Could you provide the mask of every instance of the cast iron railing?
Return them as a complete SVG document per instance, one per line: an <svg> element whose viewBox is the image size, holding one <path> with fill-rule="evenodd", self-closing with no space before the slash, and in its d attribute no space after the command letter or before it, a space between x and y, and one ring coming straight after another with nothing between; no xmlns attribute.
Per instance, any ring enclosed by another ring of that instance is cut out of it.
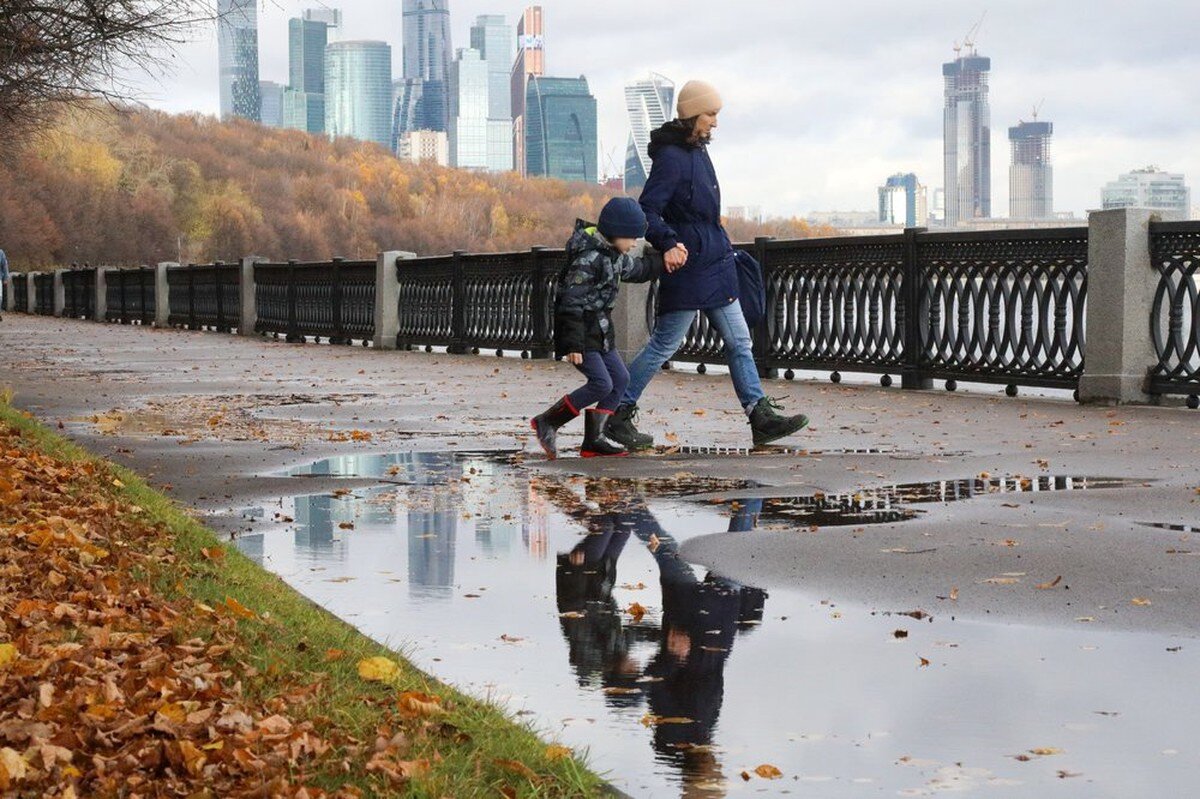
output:
<svg viewBox="0 0 1200 799"><path fill-rule="evenodd" d="M764 238L742 246L762 263L766 292L766 318L753 332L755 362L763 375L804 370L882 374L885 385L897 374L911 388L942 378L950 389L959 380L1005 383L1013 394L1020 385L1077 389L1084 365L1088 272L1088 228L947 233L914 229L888 236L776 241ZM524 357L550 357L553 351L553 307L564 251L536 248L528 252L407 258L385 265L395 275L397 345L405 349L443 347L452 353L520 351ZM324 338L336 344L375 338L377 277L375 261L256 263L253 272L257 332L286 336L290 342ZM1159 277L1148 330L1157 361L1147 378L1149 393L1200 395L1200 222L1152 224L1148 246ZM241 324L241 264L214 264L166 268L170 324L228 331ZM156 316L155 268L106 269L106 318L113 321L150 323ZM725 362L722 340L699 313L673 359L704 367ZM54 272L35 273L32 297L27 273L13 275L14 309L46 315L54 314ZM65 316L90 317L94 312L96 271L91 268L61 271ZM653 283L646 303L647 322L653 327L658 293Z"/></svg>
<svg viewBox="0 0 1200 799"><path fill-rule="evenodd" d="M240 265L217 262L213 264L168 267L167 272L169 307L168 323L173 326L185 326L190 329L212 328L221 332L229 332L240 323Z"/></svg>
<svg viewBox="0 0 1200 799"><path fill-rule="evenodd" d="M15 273L12 275L13 305L15 311L23 313L29 313L28 302L28 275L24 273Z"/></svg>
<svg viewBox="0 0 1200 799"><path fill-rule="evenodd" d="M1087 228L939 234L913 230L897 235L788 241L759 240L754 245L737 245L756 256L764 268L767 317L754 333L756 360L762 372L803 370L848 371L883 373L885 385L898 372L909 386L927 385L931 379L964 380L1009 384L1011 393L1018 385L1076 388L1082 371L1087 262ZM699 313L674 360L704 364L726 363L722 339ZM656 291L652 293L647 319L653 320Z"/></svg>
<svg viewBox="0 0 1200 799"><path fill-rule="evenodd" d="M1150 381L1151 393L1200 395L1200 222L1152 223L1151 230L1151 248L1152 264L1160 275L1158 288L1152 306L1150 325L1151 339L1158 362L1152 370Z"/></svg>
<svg viewBox="0 0 1200 799"><path fill-rule="evenodd" d="M400 286L398 347L404 348L444 346L453 353L516 350L526 357L548 357L553 351L553 307L557 281L564 251L536 248L528 252L475 255L457 253L447 258L399 259L396 266Z"/></svg>
<svg viewBox="0 0 1200 799"><path fill-rule="evenodd" d="M63 314L64 318L89 319L94 318L96 268L86 267L64 271L61 276L64 294L64 303Z"/></svg>
<svg viewBox="0 0 1200 799"><path fill-rule="evenodd" d="M325 338L336 344L348 344L353 340L369 341L374 335L375 290L375 262L334 259L329 262L301 263L293 261L285 263L256 263L254 270L255 281L256 331L285 336L288 341L303 341L306 337Z"/></svg>
<svg viewBox="0 0 1200 799"><path fill-rule="evenodd" d="M152 267L143 267L112 269L105 272L106 320L126 324L134 323L149 324L154 321L156 312L156 270Z"/></svg>
<svg viewBox="0 0 1200 799"><path fill-rule="evenodd" d="M35 287L35 304L34 313L41 315L54 315L54 273L36 273L34 277Z"/></svg>

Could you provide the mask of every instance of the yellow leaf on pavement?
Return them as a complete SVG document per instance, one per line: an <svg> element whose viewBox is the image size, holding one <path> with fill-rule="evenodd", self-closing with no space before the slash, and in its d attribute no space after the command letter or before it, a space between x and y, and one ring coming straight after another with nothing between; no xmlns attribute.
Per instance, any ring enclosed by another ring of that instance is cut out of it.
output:
<svg viewBox="0 0 1200 799"><path fill-rule="evenodd" d="M18 655L18 651L15 645L11 643L0 644L0 667L5 666L17 659Z"/></svg>
<svg viewBox="0 0 1200 799"><path fill-rule="evenodd" d="M1131 600L1133 605L1138 606L1149 606L1153 603L1150 599L1141 597L1136 597Z"/></svg>
<svg viewBox="0 0 1200 799"><path fill-rule="evenodd" d="M755 773L760 777L766 779L778 779L783 776L781 770L770 764L762 764L755 768Z"/></svg>

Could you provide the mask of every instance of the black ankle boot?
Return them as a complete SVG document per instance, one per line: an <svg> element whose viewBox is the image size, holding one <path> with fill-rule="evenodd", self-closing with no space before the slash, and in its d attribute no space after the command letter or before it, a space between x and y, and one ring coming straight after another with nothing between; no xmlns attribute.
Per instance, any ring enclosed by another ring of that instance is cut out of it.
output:
<svg viewBox="0 0 1200 799"><path fill-rule="evenodd" d="M754 445L760 446L793 434L808 425L809 419L802 414L789 417L781 415L776 412L780 407L776 401L770 398L765 397L754 407L748 419L752 429Z"/></svg>
<svg viewBox="0 0 1200 799"><path fill-rule="evenodd" d="M538 442L545 452L548 458L553 460L557 457L556 434L558 429L576 417L578 413L571 405L566 396L542 413L531 420L531 427L535 432Z"/></svg>
<svg viewBox="0 0 1200 799"><path fill-rule="evenodd" d="M623 456L628 454L626 448L606 436L605 426L612 414L594 409L588 409L585 414L585 437L580 453L583 458L594 457Z"/></svg>
<svg viewBox="0 0 1200 799"><path fill-rule="evenodd" d="M634 451L650 449L654 446L653 436L642 433L638 430L635 423L638 411L636 404L622 405L609 417L604 429L605 435L613 441L622 445L629 451Z"/></svg>

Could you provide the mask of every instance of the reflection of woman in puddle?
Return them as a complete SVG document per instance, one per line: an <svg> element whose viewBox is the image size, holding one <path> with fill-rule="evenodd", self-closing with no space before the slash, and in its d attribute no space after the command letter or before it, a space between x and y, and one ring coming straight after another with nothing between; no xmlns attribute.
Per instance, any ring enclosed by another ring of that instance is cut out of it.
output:
<svg viewBox="0 0 1200 799"><path fill-rule="evenodd" d="M766 592L709 573L702 581L678 555L677 541L662 529L642 498L617 497L611 509L592 512L567 490L575 508L563 510L585 522L590 533L569 553L558 556L559 613L583 612L583 617L564 617L562 626L570 648L569 656L582 684L593 684L598 676L605 688L643 688L650 716L660 719L690 719L686 722L654 724L653 746L663 760L682 770L686 796L695 788L715 789L723 779L720 765L712 749L713 735L723 701L723 672L738 630L748 623L761 621ZM648 636L642 624L622 629L620 611L610 593L616 580L616 564L630 533L647 543L659 568L663 605L661 633ZM756 499L738 507L730 523L730 532L750 531L755 525L762 501ZM657 640L658 650L645 668L640 670L628 651L634 635L643 640ZM610 694L610 704L629 707L641 703L639 694Z"/></svg>

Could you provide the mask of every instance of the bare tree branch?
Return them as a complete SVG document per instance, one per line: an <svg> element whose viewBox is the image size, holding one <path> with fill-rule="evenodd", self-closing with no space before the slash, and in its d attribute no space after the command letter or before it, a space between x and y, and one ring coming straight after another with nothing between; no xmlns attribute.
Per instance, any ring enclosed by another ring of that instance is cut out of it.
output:
<svg viewBox="0 0 1200 799"><path fill-rule="evenodd" d="M146 72L164 64L169 47L185 42L200 26L213 23L218 16L211 0L4 0L0 5L0 157L9 157L51 122L61 108L87 103L91 99L101 99L113 104L131 99L131 90L118 79L121 71L129 68Z"/></svg>

